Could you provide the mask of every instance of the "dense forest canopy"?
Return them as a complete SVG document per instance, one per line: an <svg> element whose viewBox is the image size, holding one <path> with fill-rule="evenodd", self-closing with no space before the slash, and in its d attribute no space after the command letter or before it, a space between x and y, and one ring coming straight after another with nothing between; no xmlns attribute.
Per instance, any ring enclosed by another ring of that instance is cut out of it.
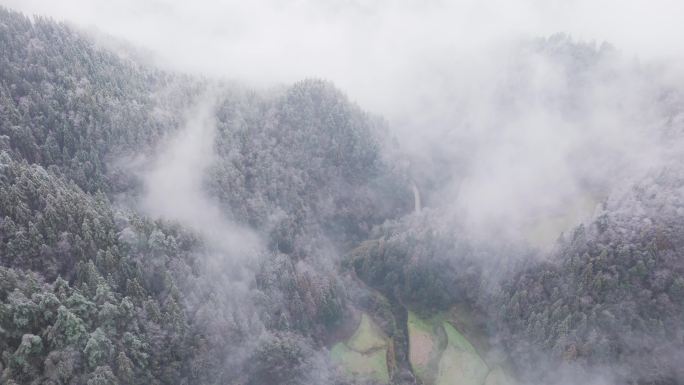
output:
<svg viewBox="0 0 684 385"><path fill-rule="evenodd" d="M488 103L478 112L459 107L459 134L430 136L408 148L383 118L366 111L327 80L305 79L286 86L258 89L215 78L166 71L111 49L112 45L61 22L0 8L0 383L7 384L444 384L675 384L684 383L684 168L682 164L682 91L656 70L624 58L612 46L581 43L562 34L518 44L493 87L477 94Z"/></svg>

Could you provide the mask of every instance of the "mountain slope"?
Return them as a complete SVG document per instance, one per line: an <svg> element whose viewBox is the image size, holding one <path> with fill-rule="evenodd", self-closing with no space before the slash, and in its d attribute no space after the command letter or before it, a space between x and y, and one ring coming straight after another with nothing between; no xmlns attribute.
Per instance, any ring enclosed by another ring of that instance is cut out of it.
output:
<svg viewBox="0 0 684 385"><path fill-rule="evenodd" d="M41 18L33 20L3 8L0 12L0 219L0 259L3 277L0 298L0 342L3 383L265 383L277 378L279 383L333 382L337 375L320 352L329 329L336 327L346 310L345 288L332 268L338 248L365 237L370 227L402 211L408 194L380 154L382 123L362 112L328 83L309 80L270 94L234 91L226 84L165 73L132 63L104 50L70 27ZM202 186L223 210L219 215L256 233L264 244L244 264L226 254L202 234L177 223L147 217L147 212L113 202L136 202L145 191L144 171L166 140L182 130L189 110L209 88L217 90L215 155Z"/></svg>

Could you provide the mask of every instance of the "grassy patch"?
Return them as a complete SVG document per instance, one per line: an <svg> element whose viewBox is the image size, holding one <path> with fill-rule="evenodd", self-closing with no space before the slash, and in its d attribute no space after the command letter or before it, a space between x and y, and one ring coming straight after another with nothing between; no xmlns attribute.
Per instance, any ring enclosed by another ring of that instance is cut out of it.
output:
<svg viewBox="0 0 684 385"><path fill-rule="evenodd" d="M414 328L432 334L433 332L433 327L432 323L427 320L422 319L417 316L414 312L408 310L408 324L409 328Z"/></svg>
<svg viewBox="0 0 684 385"><path fill-rule="evenodd" d="M457 348L449 344L443 353L440 361L437 379L434 385L481 385L484 383L489 371L485 363L477 354Z"/></svg>
<svg viewBox="0 0 684 385"><path fill-rule="evenodd" d="M500 367L496 367L491 370L486 379L484 385L513 385L514 383L505 373Z"/></svg>
<svg viewBox="0 0 684 385"><path fill-rule="evenodd" d="M477 355L478 354L476 350L470 342L457 330L448 322L443 322L443 326L446 333L448 337L448 343L453 346L462 350L470 352Z"/></svg>
<svg viewBox="0 0 684 385"><path fill-rule="evenodd" d="M365 313L362 314L360 323L353 335L345 342L340 342L334 345L330 352L332 360L340 365L350 374L362 377L371 378L382 383L389 383L389 371L387 365L387 339L381 331Z"/></svg>
<svg viewBox="0 0 684 385"><path fill-rule="evenodd" d="M386 351L382 349L374 351L368 354L360 353L349 348L346 344L341 342L333 346L331 350L331 357L333 361L339 363L350 374L374 379L383 383L389 383L389 376L386 359Z"/></svg>
<svg viewBox="0 0 684 385"><path fill-rule="evenodd" d="M353 350L363 353L368 352L372 350L386 347L387 343L386 339L380 330L365 313L363 313L359 325L354 333L347 343L348 346Z"/></svg>
<svg viewBox="0 0 684 385"><path fill-rule="evenodd" d="M428 319L421 318L413 312L409 312L408 325L410 344L410 358L416 375L427 385L461 384L466 385L483 385L490 371L471 342L449 322L449 316L445 313L440 313Z"/></svg>

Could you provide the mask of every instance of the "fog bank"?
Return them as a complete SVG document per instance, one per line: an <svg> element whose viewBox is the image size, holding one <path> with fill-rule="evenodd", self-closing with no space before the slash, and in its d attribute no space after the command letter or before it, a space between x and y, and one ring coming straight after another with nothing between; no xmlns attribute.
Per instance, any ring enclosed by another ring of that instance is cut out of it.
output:
<svg viewBox="0 0 684 385"><path fill-rule="evenodd" d="M93 28L148 50L149 60L162 68L236 80L249 86L264 87L315 76L331 80L364 108L386 118L403 151L409 155L425 206L448 205L452 214L467 218L472 228L488 228L492 222L508 222L513 237L528 234L547 218L566 223L564 209L580 207L586 217L614 184L661 163L664 149L653 130L677 113L657 110L664 87L681 88L684 78L681 64L684 51L679 41L684 29L676 16L684 12L683 3L671 0L617 2L519 0L462 1L310 0L206 1L190 3L176 0L106 1L67 0L58 3L42 0L1 0L2 4L30 13L38 13L73 22L80 27ZM568 37L552 39L539 49L535 41L560 32Z"/></svg>

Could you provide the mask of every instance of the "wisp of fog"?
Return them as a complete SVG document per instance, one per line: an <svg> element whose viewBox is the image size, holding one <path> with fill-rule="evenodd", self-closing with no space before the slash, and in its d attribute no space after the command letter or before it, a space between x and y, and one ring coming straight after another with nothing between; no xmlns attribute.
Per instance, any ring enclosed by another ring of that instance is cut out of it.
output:
<svg viewBox="0 0 684 385"><path fill-rule="evenodd" d="M214 147L216 124L214 114L218 91L206 91L205 95L198 98L197 103L186 112L186 121L183 128L165 141L161 143L155 159L151 160L151 165L141 173L145 191L141 201L142 211L152 216L182 223L205 237L211 246L217 248L222 254L235 259L252 255L258 251L259 243L256 235L249 230L231 222L222 212L217 203L208 196L204 188L204 180L207 170L215 159Z"/></svg>

